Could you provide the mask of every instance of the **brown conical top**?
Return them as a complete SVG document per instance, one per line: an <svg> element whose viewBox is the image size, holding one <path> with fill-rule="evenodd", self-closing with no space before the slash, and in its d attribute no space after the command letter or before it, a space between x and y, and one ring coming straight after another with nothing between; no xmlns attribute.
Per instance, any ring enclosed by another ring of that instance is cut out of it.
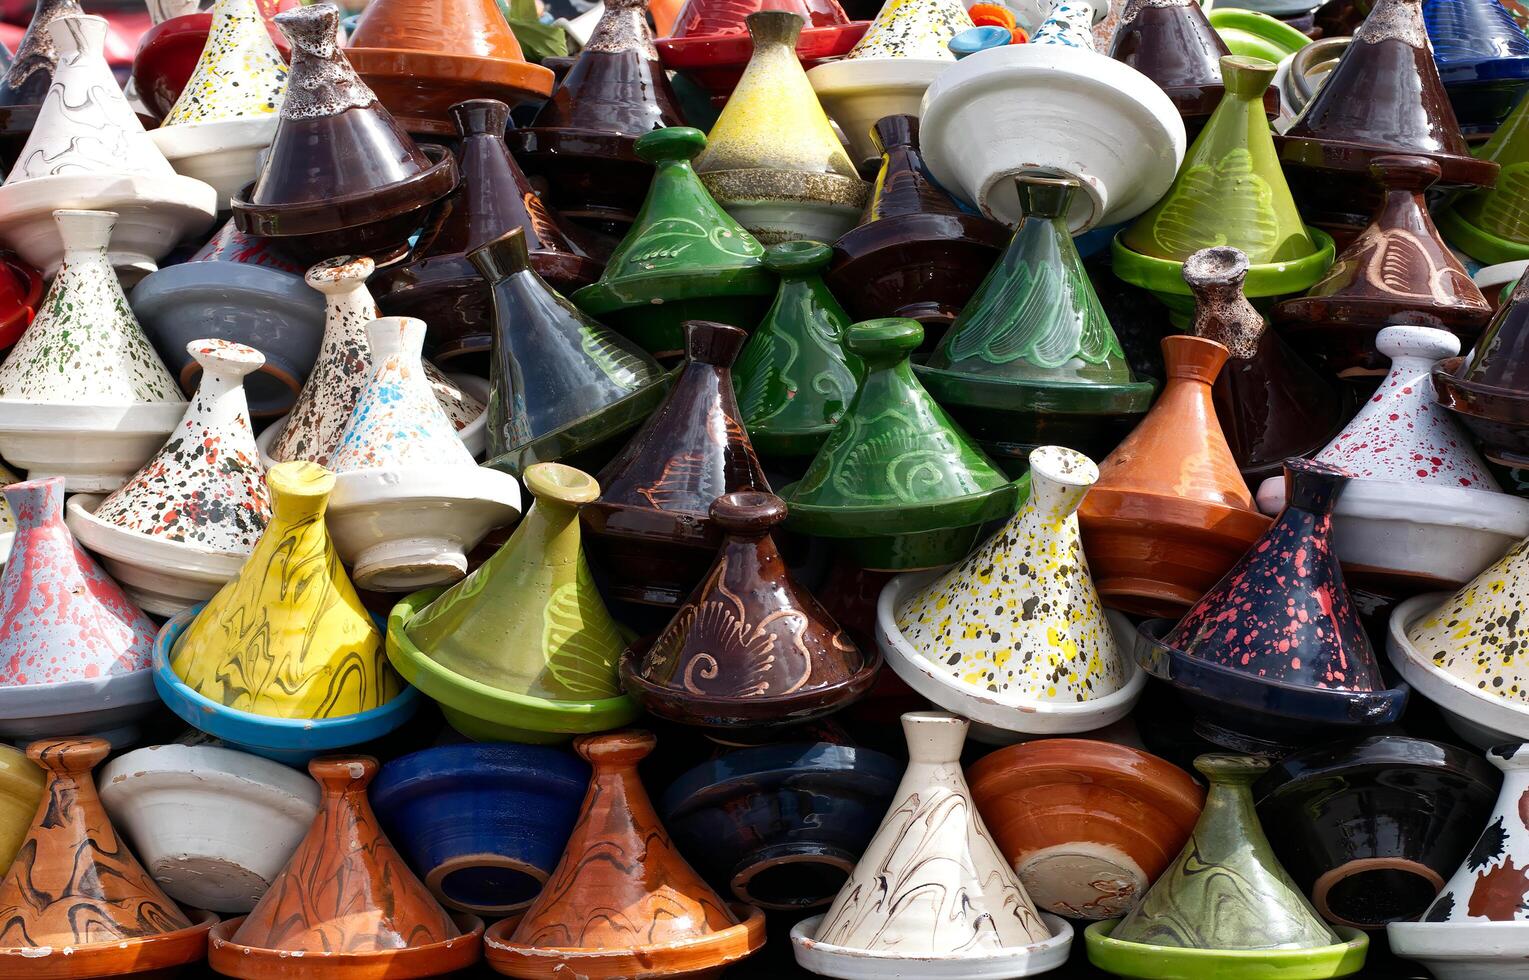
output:
<svg viewBox="0 0 1529 980"><path fill-rule="evenodd" d="M1181 115L1191 118L1207 117L1215 108L1224 90L1219 60L1232 52L1212 27L1196 0L1127 0L1112 41L1110 57L1136 69L1156 83L1170 98Z"/></svg>
<svg viewBox="0 0 1529 980"><path fill-rule="evenodd" d="M931 181L927 175L919 148L919 118L911 115L885 116L875 123L872 130L872 141L882 154L882 163L860 223L864 225L877 220L908 214L922 213L964 215L949 195Z"/></svg>
<svg viewBox="0 0 1529 980"><path fill-rule="evenodd" d="M635 138L656 129L685 125L685 120L654 45L653 35L647 19L648 0L607 0L604 12L575 63L534 117L532 128L569 128L614 133Z"/></svg>

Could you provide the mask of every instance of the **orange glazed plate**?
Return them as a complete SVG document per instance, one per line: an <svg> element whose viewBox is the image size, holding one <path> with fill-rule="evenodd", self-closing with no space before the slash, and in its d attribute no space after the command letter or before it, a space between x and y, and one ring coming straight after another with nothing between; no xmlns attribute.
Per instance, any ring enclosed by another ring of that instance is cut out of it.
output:
<svg viewBox="0 0 1529 980"><path fill-rule="evenodd" d="M97 977L132 977L176 968L201 961L207 955L208 932L220 918L215 913L193 910L187 913L195 921L191 927L138 939L69 946L60 946L47 950L36 947L0 947L0 977L25 977L29 980L84 980Z"/></svg>
<svg viewBox="0 0 1529 980"><path fill-rule="evenodd" d="M451 915L462 935L427 945L352 953L312 951L275 950L238 944L231 941L246 917L235 918L218 924L211 932L208 953L209 965L218 973L247 980L406 980L450 973L473 966L480 959L484 924L479 917L465 913Z"/></svg>

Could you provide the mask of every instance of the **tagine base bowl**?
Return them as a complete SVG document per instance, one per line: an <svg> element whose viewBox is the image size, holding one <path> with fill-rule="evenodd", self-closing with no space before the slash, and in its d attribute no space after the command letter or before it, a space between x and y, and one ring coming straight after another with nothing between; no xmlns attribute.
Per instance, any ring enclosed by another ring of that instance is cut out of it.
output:
<svg viewBox="0 0 1529 980"><path fill-rule="evenodd" d="M1432 373L1438 403L1449 409L1471 434L1485 456L1494 461L1511 466L1522 466L1529 457L1529 394L1467 380L1456 375L1465 358L1457 357L1441 361Z"/></svg>
<svg viewBox="0 0 1529 980"><path fill-rule="evenodd" d="M849 142L852 160L858 162L880 157L869 135L877 120L892 115L918 116L924 93L938 75L956 63L950 60L927 58L883 58L840 59L812 68L807 76L824 110L837 124Z"/></svg>
<svg viewBox="0 0 1529 980"><path fill-rule="evenodd" d="M1334 927L1343 942L1328 946L1303 949L1227 950L1174 947L1114 940L1111 935L1119 920L1092 923L1084 932L1091 964L1116 976L1141 980L1186 980L1190 978L1213 977L1240 980L1321 980L1352 975L1363 969L1370 939L1364 932L1348 927Z"/></svg>
<svg viewBox="0 0 1529 980"><path fill-rule="evenodd" d="M99 977L147 977L170 973L181 967L202 961L206 957L209 932L220 919L214 912L187 910L194 924L187 928L143 938L58 947L0 947L0 976L27 977L33 980L80 980Z"/></svg>
<svg viewBox="0 0 1529 980"><path fill-rule="evenodd" d="M475 375L454 373L446 376L465 393L470 394L486 407L484 411L465 427L457 430L458 437L474 458L481 458L485 451L487 440L487 405L492 386L488 381ZM290 412L272 422L255 437L262 464L267 470L278 463L270 454L270 450L282 433L290 417Z"/></svg>
<svg viewBox="0 0 1529 980"><path fill-rule="evenodd" d="M714 105L720 110L740 79L753 51L752 37L744 31L734 33L681 37L664 37L656 39L656 46L665 69L683 73L709 94ZM796 45L796 54L804 69L809 71L821 64L844 56L856 45L872 24L868 20L819 27L803 26Z"/></svg>
<svg viewBox="0 0 1529 980"><path fill-rule="evenodd" d="M1451 245L1487 266L1529 259L1529 245L1501 237L1485 230L1467 220L1453 207L1440 212L1437 221L1437 227Z"/></svg>
<svg viewBox="0 0 1529 980"><path fill-rule="evenodd" d="M277 115L177 125L150 130L149 136L178 173L210 185L216 193L218 211L228 211L232 195L258 176L260 156L272 141L277 125Z"/></svg>
<svg viewBox="0 0 1529 980"><path fill-rule="evenodd" d="M528 62L444 52L432 52L410 49L347 47L344 55L401 126L414 135L454 137L459 133L448 112L451 105L473 98L494 98L513 107L521 102L546 99L553 89L554 77L550 69Z"/></svg>
<svg viewBox="0 0 1529 980"><path fill-rule="evenodd" d="M1051 932L1050 938L1028 946L978 954L916 955L880 950L854 949L821 942L813 938L824 916L816 915L798 922L789 932L797 965L817 975L850 980L885 980L890 977L900 980L997 980L1030 976L1056 969L1067 962L1074 936L1073 927L1066 919L1041 911L1041 918Z"/></svg>
<svg viewBox="0 0 1529 980"><path fill-rule="evenodd" d="M186 411L186 402L142 403L118 406L95 406L0 399L0 456L35 480L53 476L65 477L67 492L108 493L119 488L160 448Z"/></svg>
<svg viewBox="0 0 1529 980"><path fill-rule="evenodd" d="M1438 980L1524 980L1529 977L1529 924L1521 921L1488 922L1392 922L1386 926L1387 940L1393 955L1421 963Z"/></svg>
<svg viewBox="0 0 1529 980"><path fill-rule="evenodd" d="M102 736L121 748L135 741L140 721L156 712L159 706L151 670L144 669L102 677L49 684L18 685L0 688L0 736L17 743L24 743L41 738L74 736L86 733Z"/></svg>
<svg viewBox="0 0 1529 980"><path fill-rule="evenodd" d="M452 916L462 935L422 945L357 952L275 950L233 943L233 937L245 921L243 916L218 923L208 935L207 954L210 967L222 975L250 980L403 980L447 974L472 967L480 958L485 924L476 916L455 911Z"/></svg>
<svg viewBox="0 0 1529 980"><path fill-rule="evenodd" d="M796 240L834 242L858 224L868 190L863 180L839 175L763 169L710 171L700 175L702 183L715 200L763 246Z"/></svg>

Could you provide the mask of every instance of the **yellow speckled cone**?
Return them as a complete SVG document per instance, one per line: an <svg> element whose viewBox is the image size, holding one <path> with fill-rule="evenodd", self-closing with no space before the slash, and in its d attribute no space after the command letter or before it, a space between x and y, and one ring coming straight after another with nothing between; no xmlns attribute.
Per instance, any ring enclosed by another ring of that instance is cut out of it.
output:
<svg viewBox="0 0 1529 980"><path fill-rule="evenodd" d="M216 0L207 42L192 75L173 107L162 121L163 126L276 116L287 86L287 70L253 0Z"/></svg>
<svg viewBox="0 0 1529 980"><path fill-rule="evenodd" d="M0 877L6 873L27 834L42 797L45 780L41 769L21 751L6 745L0 745Z"/></svg>
<svg viewBox="0 0 1529 980"><path fill-rule="evenodd" d="M1520 705L1529 704L1529 622L1529 540L1521 542L1407 631L1408 638L1420 657L1483 692Z"/></svg>
<svg viewBox="0 0 1529 980"><path fill-rule="evenodd" d="M886 0L867 32L849 53L845 59L880 58L913 58L955 61L954 54L949 50L948 43L955 34L974 26L966 8L955 0Z"/></svg>
<svg viewBox="0 0 1529 980"><path fill-rule="evenodd" d="M362 605L341 564L323 518L335 477L326 469L310 462L288 462L275 465L267 474L274 516L238 576L214 596L177 642L171 655L170 668L194 691L231 708L276 718L315 719L347 716L382 706L401 692L403 683L386 659L382 635Z"/></svg>

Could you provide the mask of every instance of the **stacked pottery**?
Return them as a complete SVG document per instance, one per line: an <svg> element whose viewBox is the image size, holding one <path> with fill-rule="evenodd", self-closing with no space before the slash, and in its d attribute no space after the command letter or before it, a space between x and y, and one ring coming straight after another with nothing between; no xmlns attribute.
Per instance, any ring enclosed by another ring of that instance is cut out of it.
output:
<svg viewBox="0 0 1529 980"><path fill-rule="evenodd" d="M1529 39L1500 0L1432 0L1424 4L1423 15L1436 65L1460 127L1467 137L1490 136L1529 89Z"/></svg>
<svg viewBox="0 0 1529 980"><path fill-rule="evenodd" d="M857 163L877 156L883 148L873 145L872 129L879 119L895 115L917 117L923 94L933 80L956 61L948 46L953 36L974 26L964 6L955 0L886 0L866 33L842 59L812 68L807 77L823 106L847 138L852 156Z"/></svg>
<svg viewBox="0 0 1529 980"><path fill-rule="evenodd" d="M845 978L894 975L911 977L958 976L1022 977L1055 968L1067 960L1073 929L1061 918L1038 912L974 808L959 762L968 722L953 715L922 711L901 716L911 759L882 824L827 912L799 922L790 932L798 965L821 975Z"/></svg>
<svg viewBox="0 0 1529 980"><path fill-rule="evenodd" d="M1151 382L1137 381L1085 270L1064 220L1079 189L1077 181L1025 176L1015 180L1023 216L1008 247L929 358L915 369L921 381L990 454L1013 471L1022 470L1030 451L1039 445L1060 444L1098 457L1108 453L1148 409L1154 391Z"/></svg>
<svg viewBox="0 0 1529 980"><path fill-rule="evenodd" d="M426 324L407 317L382 317L365 326L373 367L373 376L358 396L351 416L329 462L337 477L329 516L337 548L362 588L383 591L404 591L456 581L468 571L466 554L494 528L511 524L520 516L519 486L510 475L478 466L460 439L425 375L421 356Z"/></svg>
<svg viewBox="0 0 1529 980"><path fill-rule="evenodd" d="M1529 370L1529 363L1524 356L1524 344L1529 341L1529 276L1521 276L1468 357L1444 361L1433 374L1433 383L1439 400L1469 431L1485 456L1496 463L1517 467L1529 462Z"/></svg>
<svg viewBox="0 0 1529 980"><path fill-rule="evenodd" d="M606 463L624 436L649 416L665 394L667 379L658 364L640 348L584 314L541 278L523 232L517 228L471 252L468 257L486 281L493 300L494 343L492 356L487 448L493 466L518 475L533 463L559 461L595 466Z"/></svg>
<svg viewBox="0 0 1529 980"><path fill-rule="evenodd" d="M452 190L458 180L455 159L441 146L417 147L358 76L337 43L338 9L328 3L291 9L275 19L294 46L291 69L269 153L257 178L234 195L231 204L239 230L270 240L297 262L311 263L344 253L390 258L404 254L410 237L423 225L429 208Z"/></svg>
<svg viewBox="0 0 1529 980"><path fill-rule="evenodd" d="M87 977L150 974L201 961L206 954L208 931L219 917L208 911L189 916L166 896L118 837L98 797L91 771L112 749L104 739L68 737L33 742L27 755L46 771L47 781L42 801L16 859L0 883L0 916L6 923L4 946L0 946L0 967L8 976Z"/></svg>
<svg viewBox="0 0 1529 980"><path fill-rule="evenodd" d="M486 957L493 970L514 977L537 980L568 969L589 980L617 980L625 977L709 976L757 951L765 942L764 913L748 905L726 905L681 856L658 818L638 776L637 764L651 752L657 740L649 733L631 730L576 739L575 748L593 767L593 775L563 857L542 892L521 918L501 920L485 936Z"/></svg>
<svg viewBox="0 0 1529 980"><path fill-rule="evenodd" d="M181 239L209 228L215 212L216 191L200 180L176 174L129 107L108 66L103 51L108 25L102 18L71 14L53 19L47 28L58 62L34 128L0 191L0 238L48 278L57 273L68 247L53 221L55 209L116 210L122 215L112 237L111 264L134 281L156 270L156 265Z"/></svg>
<svg viewBox="0 0 1529 980"><path fill-rule="evenodd" d="M113 759L100 773L100 797L113 821L122 827L152 877L170 896L192 908L241 913L250 911L290 858L316 814L319 792L315 782L281 763L218 746L170 744L139 749Z"/></svg>
<svg viewBox="0 0 1529 980"><path fill-rule="evenodd" d="M1330 464L1292 459L1286 464L1284 509L1247 554L1174 625L1168 620L1151 620L1138 627L1143 643L1137 655L1145 671L1175 687L1195 714L1195 731L1206 740L1239 751L1275 756L1325 738L1392 723L1398 719L1409 695L1405 684L1388 689L1345 583L1331 536L1332 514L1349 477Z"/></svg>
<svg viewBox="0 0 1529 980"><path fill-rule="evenodd" d="M366 756L325 756L309 763L308 770L320 786L319 808L310 828L276 879L248 915L217 924L209 939L209 963L218 973L247 980L262 980L283 973L292 958L323 975L385 976L404 980L453 972L475 964L481 953L482 920L469 914L449 915L410 870L388 840L367 800L366 789L378 771L377 759Z"/></svg>
<svg viewBox="0 0 1529 980"><path fill-rule="evenodd" d="M42 798L44 779L42 770L21 751L9 746L0 746L0 878L5 874L26 838L33 817Z"/></svg>
<svg viewBox="0 0 1529 980"><path fill-rule="evenodd" d="M40 313L0 367L0 454L36 479L56 474L64 476L70 491L108 492L117 488L152 455L174 429L187 406L176 385L133 316L108 257L108 244L119 216L111 212L60 211L53 216L66 247L64 262L51 284Z"/></svg>
<svg viewBox="0 0 1529 980"><path fill-rule="evenodd" d="M1529 259L1529 224L1522 215L1520 205L1529 175L1529 94L1525 95L1480 152L1480 159L1495 162L1501 169L1496 183L1492 188L1471 191L1454 199L1439 213L1439 227L1453 245L1482 263L1504 263Z"/></svg>
<svg viewBox="0 0 1529 980"><path fill-rule="evenodd" d="M712 503L709 518L722 530L723 542L704 580L679 607L670 623L654 638L628 646L621 659L621 682L647 712L674 722L725 733L770 730L811 722L840 710L866 694L881 664L874 651L862 652L788 571L771 534L786 518L785 502L768 492L748 491L726 494Z"/></svg>
<svg viewBox="0 0 1529 980"><path fill-rule="evenodd" d="M38 0L25 31L16 47L15 57L4 59L6 63L0 73L0 138L0 162L8 167L15 162L35 123L57 66L59 54L49 28L52 22L60 17L81 15L84 11L77 0Z"/></svg>
<svg viewBox="0 0 1529 980"><path fill-rule="evenodd" d="M231 196L256 176L260 152L270 145L287 82L287 69L269 34L255 0L215 0L210 33L190 80L152 135L155 144L179 173L205 181L216 189L219 211L228 210Z"/></svg>
<svg viewBox="0 0 1529 980"><path fill-rule="evenodd" d="M131 73L125 89L130 101L150 118L159 119L168 114L193 75L212 30L213 12L210 8L198 12L198 0L147 0L150 27L138 38L137 49L132 55ZM296 0L256 0L256 6L268 35L276 46L284 61L290 57L290 45L272 19L277 13L299 5Z"/></svg>
<svg viewBox="0 0 1529 980"><path fill-rule="evenodd" d="M1439 361L1459 351L1459 340L1447 331L1422 327L1386 327L1377 338L1377 349L1393 363L1389 375L1357 415L1314 459L1343 468L1351 477L1333 513L1333 545L1347 575L1373 592L1403 596L1427 590L1459 586L1480 572L1529 532L1529 502L1502 492L1486 465L1447 411L1436 403L1430 376ZM1283 479L1271 477L1259 488L1259 506L1267 513L1276 514L1284 503Z"/></svg>
<svg viewBox="0 0 1529 980"><path fill-rule="evenodd" d="M1260 975L1309 978L1347 976L1363 969L1369 938L1359 929L1343 927L1336 933L1323 922L1276 859L1255 813L1250 786L1270 765L1267 761L1244 756L1214 754L1197 757L1195 767L1211 783L1204 808L1181 854L1135 908L1120 921L1094 923L1086 931L1089 959L1095 966L1122 977L1141 978L1236 975L1244 971Z"/></svg>
<svg viewBox="0 0 1529 980"><path fill-rule="evenodd" d="M602 601L581 548L579 510L599 496L600 487L590 476L568 466L536 463L523 474L536 503L505 544L461 582L444 592L418 592L395 605L388 623L388 656L403 677L440 704L448 723L471 738L555 743L575 734L607 730L630 722L638 714L636 705L621 691L616 665L626 639Z"/></svg>

